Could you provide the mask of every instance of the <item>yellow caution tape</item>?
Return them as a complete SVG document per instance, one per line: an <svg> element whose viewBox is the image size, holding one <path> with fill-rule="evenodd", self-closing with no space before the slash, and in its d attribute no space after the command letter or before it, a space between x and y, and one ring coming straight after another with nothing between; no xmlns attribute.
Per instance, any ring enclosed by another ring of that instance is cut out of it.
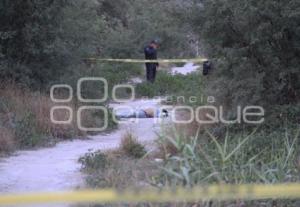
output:
<svg viewBox="0 0 300 207"><path fill-rule="evenodd" d="M213 185L205 187L196 187L191 189L181 188L174 190L167 189L159 191L158 190L150 189L128 190L121 192L111 189L93 190L66 192L41 193L29 194L3 195L0 196L0 205L15 205L55 203L126 203L149 202L163 203L168 202L174 203L177 202L196 202L206 200L226 201L233 200L250 200L273 199L300 199L300 184L277 184L275 185Z"/></svg>
<svg viewBox="0 0 300 207"><path fill-rule="evenodd" d="M135 59L110 59L92 58L87 58L83 60L94 61L111 62L115 62L132 63L158 63L156 62L163 63L186 63L190 62L197 63L201 63L207 61L208 59L203 58L185 59L161 59L153 60Z"/></svg>

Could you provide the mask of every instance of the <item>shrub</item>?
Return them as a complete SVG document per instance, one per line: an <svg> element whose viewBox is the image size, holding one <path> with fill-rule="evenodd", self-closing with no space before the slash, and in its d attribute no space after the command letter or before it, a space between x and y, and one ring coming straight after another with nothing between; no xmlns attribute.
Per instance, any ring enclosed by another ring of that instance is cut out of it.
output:
<svg viewBox="0 0 300 207"><path fill-rule="evenodd" d="M145 147L141 144L138 141L136 137L129 132L127 132L122 139L120 147L120 150L126 154L127 156L135 158L142 158L146 153Z"/></svg>
<svg viewBox="0 0 300 207"><path fill-rule="evenodd" d="M93 152L87 153L83 156L79 158L79 162L80 162L84 170L90 171L97 170L103 170L107 167L108 163L107 156L103 153L100 151L95 151L97 152Z"/></svg>

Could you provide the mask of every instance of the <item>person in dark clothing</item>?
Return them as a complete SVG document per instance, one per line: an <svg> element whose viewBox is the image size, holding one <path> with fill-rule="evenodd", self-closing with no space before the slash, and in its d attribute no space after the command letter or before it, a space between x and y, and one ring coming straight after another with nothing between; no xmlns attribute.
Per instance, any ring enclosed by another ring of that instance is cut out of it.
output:
<svg viewBox="0 0 300 207"><path fill-rule="evenodd" d="M153 40L149 45L144 48L145 58L147 60L157 60L157 50L159 46L159 44L158 40ZM147 81L154 83L155 80L157 67L159 67L159 63L154 63L150 62L152 63L146 63L146 73Z"/></svg>
<svg viewBox="0 0 300 207"><path fill-rule="evenodd" d="M212 69L212 65L210 61L204 61L203 64L203 74L204 76L208 75L211 69Z"/></svg>

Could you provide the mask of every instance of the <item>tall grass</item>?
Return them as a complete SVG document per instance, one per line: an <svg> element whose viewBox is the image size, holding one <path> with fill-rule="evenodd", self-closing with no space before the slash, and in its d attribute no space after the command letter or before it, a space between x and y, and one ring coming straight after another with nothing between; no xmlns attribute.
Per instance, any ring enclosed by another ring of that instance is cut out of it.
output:
<svg viewBox="0 0 300 207"><path fill-rule="evenodd" d="M182 185L191 186L199 184L214 183L214 182L239 184L252 182L259 183L293 182L299 180L298 167L296 163L297 159L297 153L299 153L299 130L293 133L287 130L285 133L277 132L268 135L254 131L248 135L244 136L240 135L226 135L225 139L219 140L208 131L202 136L198 135L192 138L180 137L174 138L166 136L161 138L161 142L167 142L177 150L176 154L165 153L170 156L165 157L166 164L163 170L166 183L174 185Z"/></svg>
<svg viewBox="0 0 300 207"><path fill-rule="evenodd" d="M203 134L198 133L193 137L172 136L164 135L160 137L160 143L167 147L162 147L165 151L164 164L161 173L157 182L157 186L182 186L189 187L217 183L243 184L248 183L258 183L269 184L289 182L299 182L299 161L297 157L299 156L299 135L300 129L287 129L283 132L278 130L270 134L266 134L255 130L247 135L239 134L230 135L228 132L224 139L219 139L208 131ZM266 201L266 206L271 206L273 201ZM264 206L260 203L255 206Z"/></svg>
<svg viewBox="0 0 300 207"><path fill-rule="evenodd" d="M50 117L50 108L54 105L49 96L38 92L34 93L24 88L20 88L13 84L4 85L3 83L0 90L0 125L1 129L0 136L0 151L10 151L14 149L34 147L36 146L45 144L55 138L69 138L80 135L80 136L86 134L79 131L74 118L72 123L68 125L56 125L51 122ZM66 113L57 113L57 119L64 120L68 119ZM74 109L76 108L74 102L68 105Z"/></svg>

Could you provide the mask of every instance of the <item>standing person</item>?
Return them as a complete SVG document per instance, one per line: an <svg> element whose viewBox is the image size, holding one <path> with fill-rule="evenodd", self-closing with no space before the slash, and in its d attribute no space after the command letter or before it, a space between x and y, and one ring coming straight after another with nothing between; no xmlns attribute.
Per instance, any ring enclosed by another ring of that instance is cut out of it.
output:
<svg viewBox="0 0 300 207"><path fill-rule="evenodd" d="M147 60L157 60L157 50L159 46L159 41L157 40L152 40L149 45L144 48L145 58ZM146 73L147 81L154 83L155 80L157 67L159 67L159 63L154 63L150 62L152 63L146 63Z"/></svg>
<svg viewBox="0 0 300 207"><path fill-rule="evenodd" d="M208 75L210 71L212 68L211 62L209 61L204 61L203 64L203 74L204 76Z"/></svg>

